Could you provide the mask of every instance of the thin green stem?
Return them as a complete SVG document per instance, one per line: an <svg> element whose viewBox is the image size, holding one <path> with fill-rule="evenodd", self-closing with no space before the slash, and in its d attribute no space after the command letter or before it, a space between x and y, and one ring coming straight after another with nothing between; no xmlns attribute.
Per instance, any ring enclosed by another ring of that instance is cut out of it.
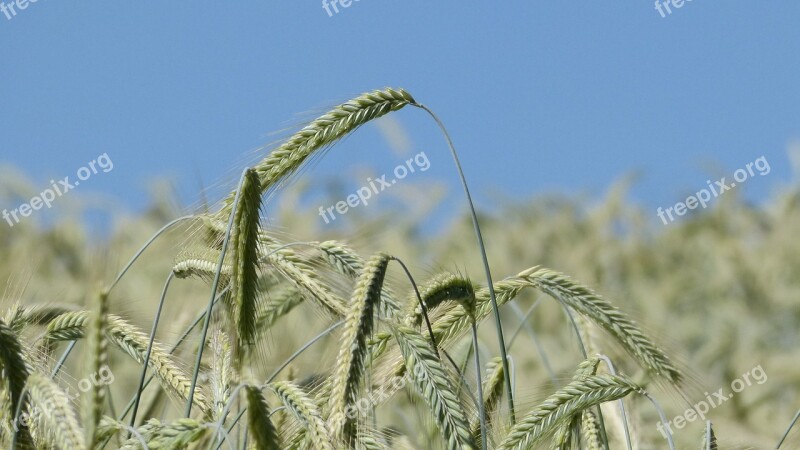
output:
<svg viewBox="0 0 800 450"><path fill-rule="evenodd" d="M800 418L800 410L798 410L792 421L784 433L779 443L777 444L776 449L780 449L792 429Z"/></svg>
<svg viewBox="0 0 800 450"><path fill-rule="evenodd" d="M493 312L504 372L511 423L513 425L516 421L512 387L509 373L506 348L502 325L490 268L476 212L464 173L461 166L455 147L443 123L434 112L424 105L416 103L412 103L412 105L420 108L427 112L435 121L444 135L452 155L454 161L468 202L474 229L483 264L488 289Z"/></svg>
<svg viewBox="0 0 800 450"><path fill-rule="evenodd" d="M477 326L473 317L472 324L472 335L473 345L475 348L475 360L477 379L477 388L478 408L480 424L480 429L482 450L487 450L487 428L486 415L483 398L482 375L482 368L480 360L480 353L478 350L478 339Z"/></svg>
<svg viewBox="0 0 800 450"><path fill-rule="evenodd" d="M148 346L141 371L139 384L137 389L136 396L130 421L130 427L135 427L136 419L143 391L147 371L156 334L166 297L167 292L171 282L174 278L174 272L170 272L164 285L152 327Z"/></svg>
<svg viewBox="0 0 800 450"><path fill-rule="evenodd" d="M397 262L403 269L413 288L422 312L429 334L433 350L438 355L438 348L428 313L427 308L422 299L419 291L418 286L406 265L399 258L391 257L391 259Z"/></svg>
<svg viewBox="0 0 800 450"><path fill-rule="evenodd" d="M246 175L250 169L246 168L242 172L234 200L234 207L230 214L228 223L211 291L211 298L208 303L201 338L199 344L192 382L184 415L188 419L190 416L194 398L195 390L200 370L201 363L211 319L211 315L215 301L216 294L221 276L222 267L226 256L239 198L241 194L241 189L245 179Z"/></svg>
<svg viewBox="0 0 800 450"><path fill-rule="evenodd" d="M665 434L667 439L670 450L675 450L675 445L672 437L672 433L663 410L659 404L656 399L646 392L643 392L643 395L652 403L658 414L661 422L666 430Z"/></svg>
<svg viewBox="0 0 800 450"><path fill-rule="evenodd" d="M554 385L558 385L557 378L547 355L533 328L527 321L536 308L542 302L541 296L529 309L524 315L516 302L510 302L510 306L515 313L520 317L520 323L508 343L507 352L510 352L514 342L517 337L522 330L524 328L531 338L540 356L544 368Z"/></svg>
<svg viewBox="0 0 800 450"><path fill-rule="evenodd" d="M632 445L626 411L623 399L619 399L618 402L620 410L627 447L628 450L632 450ZM617 375L615 368L610 358L602 354L596 355L605 363L610 373L615 376Z"/></svg>
<svg viewBox="0 0 800 450"><path fill-rule="evenodd" d="M285 368L311 346L319 340L329 334L340 326L344 324L343 320L337 322L319 334L295 352L279 367L275 370L267 380L265 384L271 383L279 374Z"/></svg>
<svg viewBox="0 0 800 450"><path fill-rule="evenodd" d="M119 282L135 262L152 243L161 235L175 225L183 221L194 219L197 216L191 215L186 215L173 220L165 225L152 236L137 252L120 272L116 278L107 289L109 293Z"/></svg>
<svg viewBox="0 0 800 450"><path fill-rule="evenodd" d="M55 378L59 373L61 369L77 343L78 342L74 340L69 343L67 348L62 355L53 370L51 374L51 378Z"/></svg>

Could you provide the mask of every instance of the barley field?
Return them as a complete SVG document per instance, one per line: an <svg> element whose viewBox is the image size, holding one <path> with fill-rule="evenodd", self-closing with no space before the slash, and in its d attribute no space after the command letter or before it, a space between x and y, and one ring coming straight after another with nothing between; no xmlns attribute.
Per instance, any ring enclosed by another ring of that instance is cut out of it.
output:
<svg viewBox="0 0 800 450"><path fill-rule="evenodd" d="M442 128L442 149L456 150L437 116L405 90L389 88L368 92L330 110L263 154L261 160L243 170L228 196L199 209L176 205L168 191L159 191L148 210L138 215L116 214L109 235L94 236L78 211L45 225L33 220L0 229L0 275L5 282L0 311L0 444L3 448L108 449L533 449L800 448L800 433L789 428L800 405L800 308L800 240L800 185L781 186L762 204L750 204L732 191L710 208L663 227L642 207L627 201L628 180L622 179L598 202L570 196L548 195L504 202L492 211L472 211L466 201L442 231L421 231L418 197L399 195L407 210L391 210L360 222L355 230L331 230L295 210L309 183L301 172L313 157L336 158L340 139L397 110L417 108ZM33 188L6 176L0 187L4 200L26 197Z"/></svg>

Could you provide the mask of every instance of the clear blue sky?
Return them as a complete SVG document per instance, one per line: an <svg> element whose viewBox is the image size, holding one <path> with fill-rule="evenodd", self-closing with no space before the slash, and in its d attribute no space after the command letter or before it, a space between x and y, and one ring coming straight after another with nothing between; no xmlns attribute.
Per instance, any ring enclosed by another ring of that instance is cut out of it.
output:
<svg viewBox="0 0 800 450"><path fill-rule="evenodd" d="M45 189L49 179L71 175L86 162L107 151L115 166L111 173L94 177L83 192L109 194L136 210L146 204L148 181L164 176L173 176L186 203L196 201L198 185L231 180L253 157L252 150L275 139L270 133L313 117L311 113L370 89L387 86L404 87L439 113L456 141L479 204L487 205L494 189L520 199L542 192L603 193L620 175L637 170L642 176L630 196L647 206L670 205L703 186L714 163L726 175L765 154L773 172L749 182L744 193L759 199L791 177L786 144L800 137L800 27L800 1L693 0L663 19L650 0L607 2L566 1L492 2L452 2L361 0L330 18L318 0L271 2L131 2L38 0L9 20L0 14L0 162L15 166ZM337 147L307 174L332 175L364 163L389 171L402 159L392 153L375 127L367 127ZM436 170L425 175L455 181L442 139L419 111L404 111L394 116L410 135L411 152L427 151Z"/></svg>

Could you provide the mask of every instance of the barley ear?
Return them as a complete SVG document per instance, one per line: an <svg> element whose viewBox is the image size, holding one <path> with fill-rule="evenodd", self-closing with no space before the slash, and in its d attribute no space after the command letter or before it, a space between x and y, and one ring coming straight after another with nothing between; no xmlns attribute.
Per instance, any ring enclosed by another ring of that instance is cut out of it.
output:
<svg viewBox="0 0 800 450"><path fill-rule="evenodd" d="M211 429L205 424L192 419L179 419L172 423L165 425L154 419L151 419L144 425L137 430L146 442L148 448L153 449L186 449L191 444L201 440L210 434ZM138 437L134 437L125 442L120 450L136 450L143 449L142 445Z"/></svg>
<svg viewBox="0 0 800 450"><path fill-rule="evenodd" d="M221 416L231 396L231 385L234 374L230 341L226 333L219 331L212 336L211 345L212 355L211 382L211 388L213 395L213 405L212 418L218 421L222 421Z"/></svg>
<svg viewBox="0 0 800 450"><path fill-rule="evenodd" d="M683 375L672 363L666 353L647 337L631 319L607 301L589 289L573 281L564 275L554 271L536 266L517 275L494 283L498 306L507 303L515 298L524 289L533 288L545 293L592 321L614 337L645 369L679 386ZM432 325L438 343L442 345L453 340L467 330L472 323L468 312L458 309L448 311ZM486 287L477 291L476 320L480 321L492 313L490 293Z"/></svg>
<svg viewBox="0 0 800 450"><path fill-rule="evenodd" d="M613 336L647 369L677 385L682 382L682 374L672 363L669 358L658 346L642 333L639 327L622 312L588 288L573 281L563 274L548 269L536 268L524 272L519 275L532 283L539 289L559 301L575 310L594 322Z"/></svg>
<svg viewBox="0 0 800 450"><path fill-rule="evenodd" d="M316 269L300 258L290 249L286 248L272 251L269 250L269 241L262 237L261 243L264 248L262 258L284 276L301 291L305 293L333 317L342 317L348 312L343 300L332 293L330 289L318 280Z"/></svg>
<svg viewBox="0 0 800 450"><path fill-rule="evenodd" d="M241 188L241 193L238 204L235 209L234 224L231 233L231 243L233 266L231 306L232 314L237 331L237 356L236 361L240 362L243 351L254 343L256 327L256 318L258 298L259 223L260 219L261 197L258 175L254 169L250 169L246 172Z"/></svg>
<svg viewBox="0 0 800 450"><path fill-rule="evenodd" d="M475 304L474 300L475 296L474 288L471 282L468 280L448 272L443 272L435 276L421 287L420 292L420 296L428 312L448 301L458 302L463 307L467 315L471 315L475 312L474 308ZM406 319L406 323L410 326L418 327L422 324L423 316L422 306L419 303L414 292L407 302L411 310Z"/></svg>
<svg viewBox="0 0 800 450"><path fill-rule="evenodd" d="M149 364L164 389L168 392L176 395L183 399L188 398L191 387L191 380L185 372L175 363L168 352L164 350L160 344L154 343L151 349L151 356ZM107 337L110 342L127 354L139 364L143 363L149 344L149 337L133 325L114 315L109 315ZM50 323L40 345L41 347L48 348L58 341L77 340L82 339L85 335L87 325L90 319L90 313L83 311L63 314ZM205 414L209 411L205 396L199 386L196 390L197 403Z"/></svg>
<svg viewBox="0 0 800 450"><path fill-rule="evenodd" d="M271 295L270 301L260 308L257 314L256 321L256 330L259 335L267 333L279 319L290 312L304 301L304 297L294 288L288 288Z"/></svg>
<svg viewBox="0 0 800 450"><path fill-rule="evenodd" d="M497 409L502 399L503 390L505 386L502 361L500 357L496 357L488 363L486 369L487 375L483 381L483 407L487 422L491 425L491 420L492 416ZM475 421L471 426L473 436L478 436L480 432L480 425L479 421Z"/></svg>
<svg viewBox="0 0 800 450"><path fill-rule="evenodd" d="M289 382L278 381L270 384L269 387L278 395L286 409L300 424L303 428L312 448L319 450L333 450L332 440L328 432L319 409L312 399L299 387Z"/></svg>
<svg viewBox="0 0 800 450"><path fill-rule="evenodd" d="M499 445L498 450L518 450L535 447L540 444L542 439L552 433L561 425L572 417L592 407L608 401L617 400L635 392L643 392L640 388L630 381L620 376L602 375L592 375L573 381L559 390L534 409L514 425L503 442Z"/></svg>
<svg viewBox="0 0 800 450"><path fill-rule="evenodd" d="M22 393L29 375L29 370L25 360L23 350L17 336L6 324L1 318L0 321L0 367L5 375L9 392L10 401L9 408L9 413L13 416L21 399Z"/></svg>
<svg viewBox="0 0 800 450"><path fill-rule="evenodd" d="M607 448L604 444L601 436L600 425L598 418L594 411L587 409L582 412L581 421L581 434L588 450L604 450Z"/></svg>
<svg viewBox="0 0 800 450"><path fill-rule="evenodd" d="M248 386L246 389L246 394L248 405L248 425L256 450L281 450L278 434L270 418L271 413L270 409L259 388L257 387Z"/></svg>
<svg viewBox="0 0 800 450"><path fill-rule="evenodd" d="M411 328L401 326L395 328L393 332L405 361L407 377L410 377L414 388L428 406L442 435L446 440L448 450L467 449L476 449L464 410L445 369L427 340L417 331Z"/></svg>
<svg viewBox="0 0 800 450"><path fill-rule="evenodd" d="M40 436L38 442L45 442L43 438L52 443L57 448L64 450L79 449L84 448L83 432L80 426L75 411L71 408L69 396L52 380L43 374L34 373L29 376L26 388L29 398L29 405L31 416L35 421L37 428L46 436Z"/></svg>
<svg viewBox="0 0 800 450"><path fill-rule="evenodd" d="M88 366L91 372L88 376L97 380L102 370L108 368L108 343L106 335L108 326L108 294L105 290L97 294L96 306L91 315L90 325L88 331ZM98 427L102 416L106 390L106 386L95 382L86 399L84 422L86 433L86 449L93 449L98 442Z"/></svg>
<svg viewBox="0 0 800 450"><path fill-rule="evenodd" d="M348 417L348 409L353 407L366 370L369 353L368 341L373 332L375 317L381 298L381 292L388 264L391 259L389 255L381 253L373 257L366 265L356 285L345 320L340 349L335 366L329 403L330 411L328 420L331 431L336 439L348 441L353 437L353 420Z"/></svg>
<svg viewBox="0 0 800 450"><path fill-rule="evenodd" d="M580 441L580 430L578 417L574 417L559 426L553 438L554 448L558 450L572 450ZM598 450L596 449L590 449L591 450Z"/></svg>
<svg viewBox="0 0 800 450"><path fill-rule="evenodd" d="M297 132L254 167L259 175L261 194L297 170L313 154L318 150L329 146L367 122L399 109L414 102L413 96L401 89L397 90L388 88L363 94L334 108ZM218 215L226 218L232 209L234 194L230 194Z"/></svg>

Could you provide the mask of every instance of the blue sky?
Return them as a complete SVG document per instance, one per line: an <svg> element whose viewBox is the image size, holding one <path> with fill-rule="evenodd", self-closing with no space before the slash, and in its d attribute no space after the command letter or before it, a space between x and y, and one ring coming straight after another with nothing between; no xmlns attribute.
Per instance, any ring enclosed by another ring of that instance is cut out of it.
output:
<svg viewBox="0 0 800 450"><path fill-rule="evenodd" d="M150 181L166 176L174 180L185 204L199 200L198 187L233 182L244 166L258 159L253 150L276 139L272 133L313 118L314 113L367 90L386 86L403 87L440 114L454 138L479 205L490 205L495 191L521 200L545 192L601 194L623 175L635 171L641 176L629 196L645 206L669 206L706 185L706 179L726 175L763 155L770 161L771 174L748 182L742 193L757 200L791 179L792 170L786 147L800 136L800 94L798 66L800 2L775 2L694 0L662 18L650 0L628 2L445 2L360 0L331 17L317 0L273 2L122 2L38 0L9 20L0 14L0 163L15 166L44 189L52 178L63 178L104 152L114 161L114 171L93 177L81 191L112 196L134 211L146 205ZM304 177L352 176L354 187L361 183L352 168L367 165L386 172L402 161L373 125L337 146ZM407 132L410 152L426 151L433 166L426 179L452 184L456 179L441 137L421 112L408 110L392 116Z"/></svg>

